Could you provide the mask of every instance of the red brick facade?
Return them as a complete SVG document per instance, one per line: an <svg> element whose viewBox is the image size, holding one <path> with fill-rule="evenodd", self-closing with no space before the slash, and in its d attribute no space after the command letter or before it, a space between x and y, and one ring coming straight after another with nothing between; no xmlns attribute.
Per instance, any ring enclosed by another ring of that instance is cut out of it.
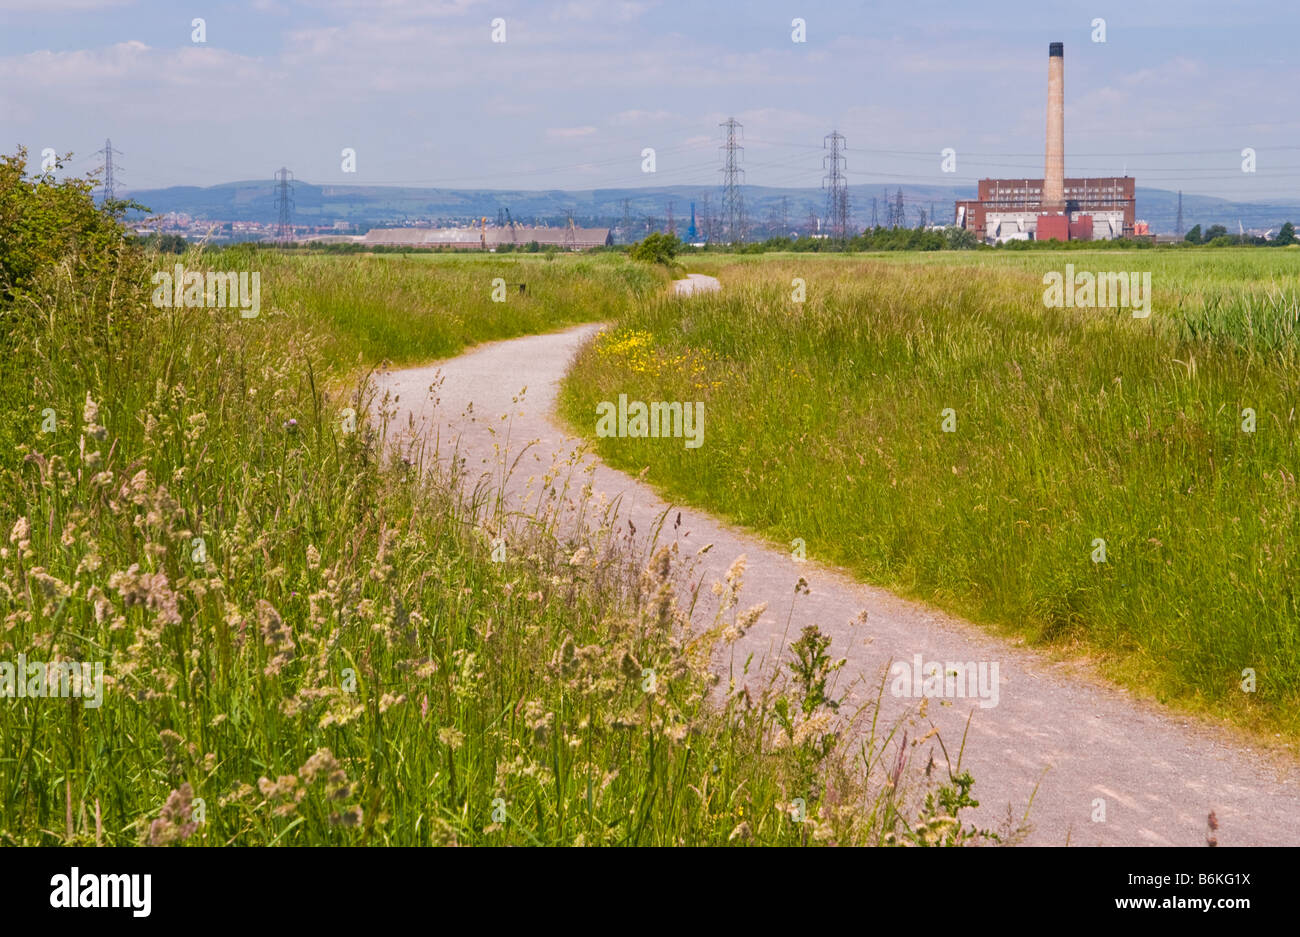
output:
<svg viewBox="0 0 1300 937"><path fill-rule="evenodd" d="M988 212L1038 212L1041 208L1043 179L982 179L978 184L978 199L957 201L955 217L961 217L964 208L963 226L982 240L985 236L985 220ZM1123 236L1130 237L1134 234L1135 212L1135 178L1126 177L1065 178L1065 196L1068 212L1123 212Z"/></svg>

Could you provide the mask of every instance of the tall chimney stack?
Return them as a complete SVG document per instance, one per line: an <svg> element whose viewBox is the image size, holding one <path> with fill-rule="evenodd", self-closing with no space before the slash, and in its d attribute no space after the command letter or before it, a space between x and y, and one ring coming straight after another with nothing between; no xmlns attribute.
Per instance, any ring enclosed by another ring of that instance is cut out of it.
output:
<svg viewBox="0 0 1300 937"><path fill-rule="evenodd" d="M1064 71L1062 42L1051 42L1049 48L1048 99L1046 129L1046 157L1041 209L1046 212L1061 212L1065 211L1064 182Z"/></svg>

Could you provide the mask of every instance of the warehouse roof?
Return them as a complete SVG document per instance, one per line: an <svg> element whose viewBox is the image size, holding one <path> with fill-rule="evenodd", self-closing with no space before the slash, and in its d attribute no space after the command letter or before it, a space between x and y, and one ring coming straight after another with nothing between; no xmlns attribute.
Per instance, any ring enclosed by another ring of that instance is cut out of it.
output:
<svg viewBox="0 0 1300 937"><path fill-rule="evenodd" d="M369 245L424 247L446 246L476 249L484 243L490 248L503 244L525 244L536 240L539 244L565 247L568 243L569 229L564 227L531 227L517 226L513 229L495 227L484 230L472 227L435 229L415 228L372 229L357 241ZM606 228L574 228L572 232L574 246L581 248L599 246L610 243L610 230Z"/></svg>

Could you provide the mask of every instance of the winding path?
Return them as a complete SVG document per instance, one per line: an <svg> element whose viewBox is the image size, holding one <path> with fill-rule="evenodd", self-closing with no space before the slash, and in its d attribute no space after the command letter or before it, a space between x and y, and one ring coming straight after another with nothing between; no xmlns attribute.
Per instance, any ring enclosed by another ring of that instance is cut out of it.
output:
<svg viewBox="0 0 1300 937"><path fill-rule="evenodd" d="M687 556L709 542L714 546L700 561L705 594L741 553L749 560L739 608L766 601L769 609L738 645L737 660L770 658L785 634L796 581L804 576L812 593L798 598L789 637L811 622L833 637L832 654L849 660L841 674L841 690L859 676L849 700L872 696L889 661L998 662L998 705L982 709L974 699L931 700L927 710L954 756L968 717L973 713L963 764L976 778L974 794L982 803L970 819L994 828L1012 811L1019 819L1032 796L1030 844L1204 846L1208 813L1216 811L1220 845L1300 845L1300 766L1287 755L1255 749L1232 733L1173 712L1098 681L1077 667L994 637L967 622L856 582L842 572L814 562L796 562L789 552L691 508L680 508L681 525L673 530L676 506L661 539L679 539ZM455 439L470 471L501 479L507 427L511 462L526 441L537 440L510 477L509 496L518 507L527 504L528 476L542 477L557 460L572 460L579 444L550 419L558 386L574 354L601 326L585 327L485 345L447 362L379 375L379 388L400 396L394 428L426 439L436 432L444 448ZM632 521L642 541L668 506L650 487L587 456L594 492L619 501L620 516ZM884 719L897 718L920 701L886 694L882 701ZM673 287L682 294L717 288L716 279L695 275ZM912 759L923 758L932 743L910 750ZM436 403L428 389L440 378ZM866 609L866 623L852 623ZM511 401L526 385L526 397Z"/></svg>

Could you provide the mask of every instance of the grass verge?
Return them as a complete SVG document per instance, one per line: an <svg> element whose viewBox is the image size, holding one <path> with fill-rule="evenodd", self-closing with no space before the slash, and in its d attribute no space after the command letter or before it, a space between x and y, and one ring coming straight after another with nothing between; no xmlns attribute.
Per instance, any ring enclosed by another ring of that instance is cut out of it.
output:
<svg viewBox="0 0 1300 937"><path fill-rule="evenodd" d="M140 254L120 241L87 263L73 251L42 265L4 301L7 372L1 400L10 437L0 452L0 682L0 841L13 845L685 844L960 843L1016 837L964 825L973 780L933 732L908 746L904 726L875 726L872 707L842 714L826 686L837 665L815 627L791 647L785 679L757 695L715 692L714 650L759 613L735 608L741 566L728 575L717 616L700 618L676 603L690 560L663 549L636 565L607 526L571 543L547 525L498 516L493 525L519 524L510 561L495 563L482 531L491 491L467 503L436 461L388 459L383 411L374 417L364 377L348 388L352 357L416 360L453 352L467 342L561 324L567 314L559 301L515 320L478 301L489 268L416 262L244 255L269 280L265 315L244 320L232 309L153 307L149 277L176 259ZM574 259L571 282L546 269L526 275L582 301L604 288L584 314L605 314L645 275L603 260L588 270ZM460 308L458 321L414 309L428 295ZM910 768L913 752L948 769L931 784ZM237 269L240 253L185 259L186 264Z"/></svg>
<svg viewBox="0 0 1300 937"><path fill-rule="evenodd" d="M1300 632L1297 628L1300 506L1297 490L1297 295L1293 279L1281 279L1282 253L1224 252L1222 269L1204 269L1205 258L1143 251L1131 269L1157 264L1154 316L1135 320L1113 310L1045 309L1041 271L1073 263L1080 269L1108 270L1123 260L1073 252L1069 256L1036 254L988 262L779 257L709 269L724 281L721 295L644 304L581 355L561 394L562 411L578 431L592 436L597 403L619 398L705 402L703 447L631 438L597 438L597 450L611 463L634 472L644 469L671 497L706 507L782 542L805 539L809 556L836 562L875 582L1042 644L1098 658L1104 673L1146 694L1294 740L1300 737ZM806 280L806 302L792 302L792 280Z"/></svg>

